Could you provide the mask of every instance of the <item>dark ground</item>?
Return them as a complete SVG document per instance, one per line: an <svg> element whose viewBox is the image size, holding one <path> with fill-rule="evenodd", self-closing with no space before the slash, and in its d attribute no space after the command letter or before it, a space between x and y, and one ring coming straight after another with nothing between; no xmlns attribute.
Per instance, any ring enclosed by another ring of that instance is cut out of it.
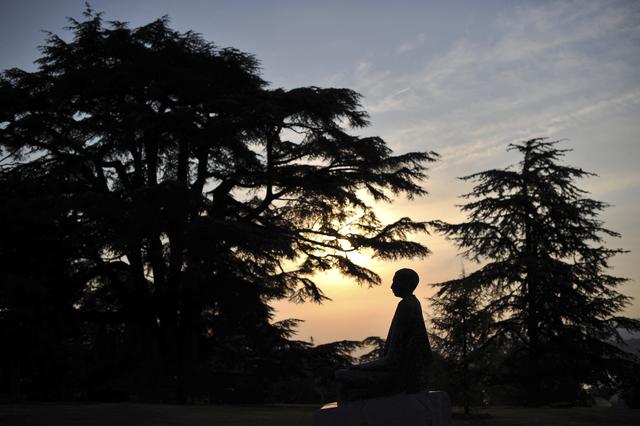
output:
<svg viewBox="0 0 640 426"><path fill-rule="evenodd" d="M186 425L191 426L253 426L299 426L311 425L312 412L318 407L310 405L226 406L201 405L195 406L124 403L94 404L46 403L35 404L30 403L13 405L7 404L0 405L0 425L6 426L21 425L44 425L48 426L79 425L111 426L118 425L141 426L145 425L164 426ZM566 426L591 425L621 425L636 426L640 425L640 410L601 408L536 408L496 407L484 411L480 414L465 418L454 408L454 426Z"/></svg>

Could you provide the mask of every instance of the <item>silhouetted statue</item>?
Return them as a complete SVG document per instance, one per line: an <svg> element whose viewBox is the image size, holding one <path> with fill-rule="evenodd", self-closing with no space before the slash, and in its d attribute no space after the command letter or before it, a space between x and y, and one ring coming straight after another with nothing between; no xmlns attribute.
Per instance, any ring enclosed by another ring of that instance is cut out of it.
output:
<svg viewBox="0 0 640 426"><path fill-rule="evenodd" d="M342 402L402 393L414 393L426 388L426 369L432 358L430 345L420 303L413 293L419 282L418 274L413 270L404 268L397 271L394 275L391 288L395 296L402 299L398 304L390 326L384 349L384 355L380 358L372 361L336 371L335 375L338 382L338 403Z"/></svg>

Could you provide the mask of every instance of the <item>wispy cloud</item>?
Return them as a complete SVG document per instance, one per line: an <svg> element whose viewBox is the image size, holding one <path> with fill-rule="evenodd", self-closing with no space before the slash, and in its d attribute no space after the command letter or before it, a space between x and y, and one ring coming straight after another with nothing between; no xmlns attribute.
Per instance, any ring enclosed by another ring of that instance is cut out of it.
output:
<svg viewBox="0 0 640 426"><path fill-rule="evenodd" d="M396 52L398 54L404 54L414 50L424 43L427 39L427 33L420 33L415 39L403 42L397 47Z"/></svg>
<svg viewBox="0 0 640 426"><path fill-rule="evenodd" d="M354 86L365 95L365 107L373 114L374 123L379 122L383 134L393 144L412 149L428 146L446 150L455 145L457 162L475 161L482 151L491 152L493 147L515 139L541 135L564 137L567 126L577 125L584 120L603 119L621 109L638 108L640 84L640 18L640 3L613 1L609 2L554 2L541 5L527 5L497 17L493 23L491 36L480 39L466 37L458 39L442 54L423 58L422 65L403 71L393 70L387 62L369 60L358 65L354 74ZM420 55L420 42L426 38L422 35L399 46L396 52Z"/></svg>
<svg viewBox="0 0 640 426"><path fill-rule="evenodd" d="M435 149L443 158L433 165L425 185L431 194L426 198L408 201L399 197L390 204L376 205L379 215L386 223L405 215L420 220L441 219L456 223L466 219L456 205L462 202L458 195L471 191L470 183L455 178L490 168L507 166L520 160L515 152L506 152L506 144L540 136L570 139L561 146L576 149L565 157L567 162L601 175L578 182L579 186L591 191L594 198L612 203L615 207L604 211L602 217L607 226L623 234L622 246L634 253L640 252L640 234L637 227L638 197L640 190L639 156L640 114L640 1L598 1L511 2L501 14L489 12L490 19L471 18L462 31L434 36L416 28L414 37L399 38L387 46L376 45L376 49L359 51L352 67L339 76L339 85L353 88L364 95L364 108L372 114L373 127L364 131L383 136L396 152ZM460 264L455 246L436 235L420 237L435 252L429 258L410 263L428 281L442 281L457 276ZM640 271L632 255L614 259L617 274L635 279L635 285L623 286L622 291L640 300ZM337 296L334 303L345 303L327 316L334 318L363 296L357 295L350 299L346 291ZM369 335L388 324L380 324L364 330L372 321L362 321L362 328L354 332L354 337ZM397 263L370 265L384 277L390 278ZM304 330L311 330L314 317L305 310L303 317L309 320ZM327 330L326 320L318 320L317 335ZM638 317L639 307L637 302L627 313ZM340 279L336 278L327 287L331 292ZM377 310L381 312L384 306L382 295ZM369 291L366 296L370 302L373 297Z"/></svg>

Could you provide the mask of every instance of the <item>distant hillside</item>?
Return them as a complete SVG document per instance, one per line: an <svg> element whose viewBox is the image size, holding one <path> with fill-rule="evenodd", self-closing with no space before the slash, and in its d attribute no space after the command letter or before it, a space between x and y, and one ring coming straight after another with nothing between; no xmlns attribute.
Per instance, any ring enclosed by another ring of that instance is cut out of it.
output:
<svg viewBox="0 0 640 426"><path fill-rule="evenodd" d="M620 348L633 353L640 355L640 338L635 338L633 339L627 339L624 341L624 345L621 345Z"/></svg>
<svg viewBox="0 0 640 426"><path fill-rule="evenodd" d="M622 329L618 329L619 332L622 338L622 339L627 340L640 339L640 332L632 332ZM640 319L640 318L636 318L636 319Z"/></svg>
<svg viewBox="0 0 640 426"><path fill-rule="evenodd" d="M616 344L619 348L628 352L636 354L640 356L640 332L631 332L624 329L617 329L620 335L624 342L620 344Z"/></svg>

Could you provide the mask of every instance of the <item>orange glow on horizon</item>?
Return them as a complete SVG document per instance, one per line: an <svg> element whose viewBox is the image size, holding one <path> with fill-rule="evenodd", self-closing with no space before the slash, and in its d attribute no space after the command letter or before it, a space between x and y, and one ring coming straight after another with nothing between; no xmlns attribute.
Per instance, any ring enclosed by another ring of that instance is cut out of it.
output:
<svg viewBox="0 0 640 426"><path fill-rule="evenodd" d="M321 304L310 303L297 304L283 300L271 304L276 310L275 320L297 318L306 321L298 327L297 339L308 341L312 338L315 344L341 340L361 340L369 336L385 337L398 301L389 289L394 271L406 267L416 270L420 277L420 283L415 293L422 305L424 318L428 320L431 310L427 299L433 295L436 290L429 284L449 280L459 276L463 266L469 272L476 269L477 265L458 256L458 252L453 243L438 235L413 235L410 239L424 243L433 253L424 259L405 259L393 262L370 258L370 253L353 252L348 241L338 241L352 261L377 273L382 279L381 285L370 287L360 285L336 271L330 271L316 274L312 277L327 296L332 299ZM386 224L404 217L410 217L415 220L425 220L442 219L453 222L464 221L464 215L454 206L460 201L455 194L465 192L458 187L430 183L429 187L434 189L432 196L417 200L397 199L391 204L374 203L375 211L379 219ZM640 317L640 289L632 281L620 287L622 293L636 298L622 314L631 317ZM633 256L623 255L615 257L612 269L615 275L626 276L633 265ZM619 241L614 241L611 246L615 246Z"/></svg>

